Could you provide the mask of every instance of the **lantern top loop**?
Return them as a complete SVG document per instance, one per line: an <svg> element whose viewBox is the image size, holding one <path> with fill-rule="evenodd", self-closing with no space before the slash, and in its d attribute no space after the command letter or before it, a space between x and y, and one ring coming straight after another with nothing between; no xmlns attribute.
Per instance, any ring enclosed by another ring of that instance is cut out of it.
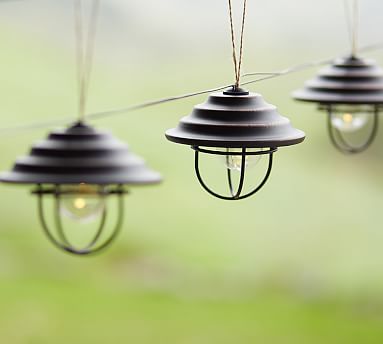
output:
<svg viewBox="0 0 383 344"><path fill-rule="evenodd" d="M193 146L220 147L236 148L245 147L254 148L275 147L293 145L302 142L306 135L300 130L293 128L289 120L279 114L275 106L268 104L260 94L233 88L223 92L218 92L211 94L206 102L195 106L191 114L181 119L178 126L165 132L167 139L176 143L185 144Z"/></svg>
<svg viewBox="0 0 383 344"><path fill-rule="evenodd" d="M8 183L27 184L76 184L81 183L101 185L114 184L148 184L160 182L161 178L159 174L149 169L145 164L144 160L130 152L128 146L114 137L110 132L97 130L93 127L82 122L78 122L65 129L60 129L52 131L47 138L34 144L31 149L29 155L17 159L11 171L0 173L0 181Z"/></svg>
<svg viewBox="0 0 383 344"><path fill-rule="evenodd" d="M246 90L242 88L238 87L235 85L234 84L231 88L227 89L224 91L223 92L224 95L243 95L249 95L249 91Z"/></svg>

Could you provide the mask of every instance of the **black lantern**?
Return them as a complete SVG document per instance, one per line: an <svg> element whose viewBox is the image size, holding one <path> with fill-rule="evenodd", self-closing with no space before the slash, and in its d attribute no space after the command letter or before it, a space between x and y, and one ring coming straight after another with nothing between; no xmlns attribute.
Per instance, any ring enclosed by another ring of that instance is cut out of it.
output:
<svg viewBox="0 0 383 344"><path fill-rule="evenodd" d="M362 152L370 146L376 135L378 128L379 112L383 104L383 70L373 60L368 60L353 56L342 58L335 61L329 66L323 69L316 78L307 82L304 88L293 93L293 97L298 100L318 103L319 109L327 111L328 115L328 128L330 137L332 142L336 148L345 153L355 153ZM355 140L356 135L362 143L356 144L351 140ZM362 139L360 139L361 134L364 133L363 128L369 129Z"/></svg>
<svg viewBox="0 0 383 344"><path fill-rule="evenodd" d="M126 145L115 138L109 132L101 132L86 124L80 122L64 130L58 130L51 132L48 138L35 144L32 148L29 155L18 159L10 172L3 172L0 177L1 182L19 184L35 184L37 188L32 192L38 196L38 212L42 226L48 238L58 247L70 253L81 255L86 255L100 251L109 245L114 239L120 230L123 222L123 196L126 192L124 185L143 185L161 182L161 178L159 174L147 168L143 160L131 153ZM62 222L63 216L82 222L86 222L98 218L100 223L94 235L87 246L80 249L75 247L68 238ZM106 198L115 196L118 202L117 217L113 229L106 239L102 236L108 214ZM54 203L54 218L55 234L51 229L46 218L43 199L49 196L53 197Z"/></svg>
<svg viewBox="0 0 383 344"><path fill-rule="evenodd" d="M306 136L303 132L292 127L289 120L278 113L275 106L266 103L261 95L249 92L239 88L234 87L226 91L211 94L206 102L196 106L190 116L182 118L178 126L165 132L167 139L176 143L190 145L195 152L195 172L202 187L209 193L218 198L226 200L238 200L246 198L254 194L261 189L266 182L270 174L273 161L273 155L280 146L287 146L297 144L303 141ZM217 193L208 187L201 176L199 165L199 153L225 156L226 162L226 169L230 195L226 196ZM261 155L268 155L268 168L262 181L250 192L243 194L246 167L252 159ZM240 174L238 187L234 190L232 176L232 170L237 170Z"/></svg>

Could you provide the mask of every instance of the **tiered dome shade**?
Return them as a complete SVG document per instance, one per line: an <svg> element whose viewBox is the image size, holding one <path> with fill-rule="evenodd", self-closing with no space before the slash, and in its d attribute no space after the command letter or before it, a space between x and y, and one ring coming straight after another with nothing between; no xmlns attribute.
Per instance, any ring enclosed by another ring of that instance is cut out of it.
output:
<svg viewBox="0 0 383 344"><path fill-rule="evenodd" d="M107 132L100 132L89 126L82 123L78 123L66 129L53 131L48 138L37 143L33 146L29 155L18 159L10 172L5 172L0 175L1 181L11 183L34 184L75 184L82 183L103 185L112 184L147 184L160 182L161 178L159 174L147 168L144 161L130 152L126 144L122 143Z"/></svg>
<svg viewBox="0 0 383 344"><path fill-rule="evenodd" d="M191 114L181 119L180 123L177 127L166 132L166 137L172 142L194 146L219 147L230 147L234 148L247 147L252 148L275 147L292 145L302 142L306 135L301 131L293 128L289 120L278 113L276 107L265 102L262 96L258 94L245 92L246 93L241 95L228 92L218 92L211 95L205 103L196 106Z"/></svg>
<svg viewBox="0 0 383 344"><path fill-rule="evenodd" d="M355 57L349 57L336 60L332 65L327 67L320 71L317 77L307 82L304 88L293 93L293 97L298 100L321 103L319 104L383 104L383 70L374 61Z"/></svg>

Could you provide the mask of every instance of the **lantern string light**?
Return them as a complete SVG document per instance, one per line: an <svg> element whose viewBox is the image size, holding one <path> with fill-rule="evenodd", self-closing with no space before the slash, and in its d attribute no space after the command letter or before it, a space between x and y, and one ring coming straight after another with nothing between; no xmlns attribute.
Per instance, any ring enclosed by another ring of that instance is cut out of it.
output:
<svg viewBox="0 0 383 344"><path fill-rule="evenodd" d="M243 42L247 0L243 0L242 26L240 42L239 59L237 64L235 44L235 39L232 10L232 1L228 0L233 54L233 59L236 76L235 84L221 92L211 93L205 102L195 106L189 115L181 118L177 126L166 131L165 135L168 140L177 144L187 145L195 151L194 164L195 173L202 188L211 195L221 200L234 201L245 199L254 195L263 188L270 176L273 163L273 155L280 147L296 145L304 141L305 133L298 129L294 128L288 118L282 116L274 105L268 104L260 94L250 92L240 86L241 68L243 53ZM200 164L200 152L211 156L222 155L226 158L225 169L230 194L215 191L209 187L201 173ZM245 175L250 163L256 163L257 156L266 155L269 161L267 170L263 178L255 185L251 185L251 192L244 192L245 180ZM240 173L237 187L233 188L233 170ZM276 72L263 77L263 79L275 77Z"/></svg>
<svg viewBox="0 0 383 344"><path fill-rule="evenodd" d="M138 110L176 101L210 93L222 90L232 86L230 83L225 85L213 88L174 96L170 96L158 99L146 101L138 104L120 108L87 114L85 118L92 120L96 120L132 112ZM315 60L291 66L279 71L265 72L252 72L242 74L242 77L259 76L258 78L244 82L242 85L247 85L256 83L303 71L311 68L329 64L337 57L333 57L320 60ZM9 126L0 128L0 135L16 134L20 132L31 130L37 130L67 123L74 120L73 116L62 117L43 121L37 121L24 124ZM379 43L368 45L357 50L360 52L371 52L383 49L383 42L379 42Z"/></svg>
<svg viewBox="0 0 383 344"><path fill-rule="evenodd" d="M379 122L379 116L382 110L383 102L383 71L375 61L362 58L359 54L359 0L344 0L343 5L350 42L350 53L345 57L340 57L332 62L329 67L321 70L315 78L306 82L303 88L293 92L293 98L300 101L312 102L318 105L319 110L327 112L327 120L330 139L336 149L345 154L354 154L363 152L372 144L377 134ZM366 128L367 122L371 124L369 131L361 129Z"/></svg>
<svg viewBox="0 0 383 344"><path fill-rule="evenodd" d="M74 0L75 33L76 49L77 78L78 82L78 90L79 94L78 98L79 104L78 103L79 120L82 121L85 119L86 107L93 62L94 49L96 34L98 17L100 5L100 0L96 0L92 1L92 6L87 35L85 35L83 19L83 5L82 0ZM84 40L85 36L87 40Z"/></svg>

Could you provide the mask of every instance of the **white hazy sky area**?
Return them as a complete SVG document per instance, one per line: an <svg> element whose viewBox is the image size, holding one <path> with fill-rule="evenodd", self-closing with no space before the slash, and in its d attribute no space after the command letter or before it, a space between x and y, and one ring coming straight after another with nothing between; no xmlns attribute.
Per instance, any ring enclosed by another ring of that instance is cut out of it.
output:
<svg viewBox="0 0 383 344"><path fill-rule="evenodd" d="M227 0L101 0L101 12L99 23L97 41L98 53L104 58L124 61L136 58L141 59L144 55L153 58L170 55L175 59L203 58L207 53L213 56L223 53L227 54L230 48L227 4ZM304 52L308 59L331 56L349 49L349 40L344 11L344 0L248 0L248 10L245 47L249 55L264 57L271 54L280 59L297 51ZM34 34L51 41L55 44L67 44L73 47L73 0L9 0L0 4L0 24L13 28L19 32L25 30L29 35ZM383 15L383 0L359 0L360 16L359 45L364 45L382 41L381 19ZM240 20L242 0L232 0L238 29ZM83 0L84 5L89 6L92 0Z"/></svg>

